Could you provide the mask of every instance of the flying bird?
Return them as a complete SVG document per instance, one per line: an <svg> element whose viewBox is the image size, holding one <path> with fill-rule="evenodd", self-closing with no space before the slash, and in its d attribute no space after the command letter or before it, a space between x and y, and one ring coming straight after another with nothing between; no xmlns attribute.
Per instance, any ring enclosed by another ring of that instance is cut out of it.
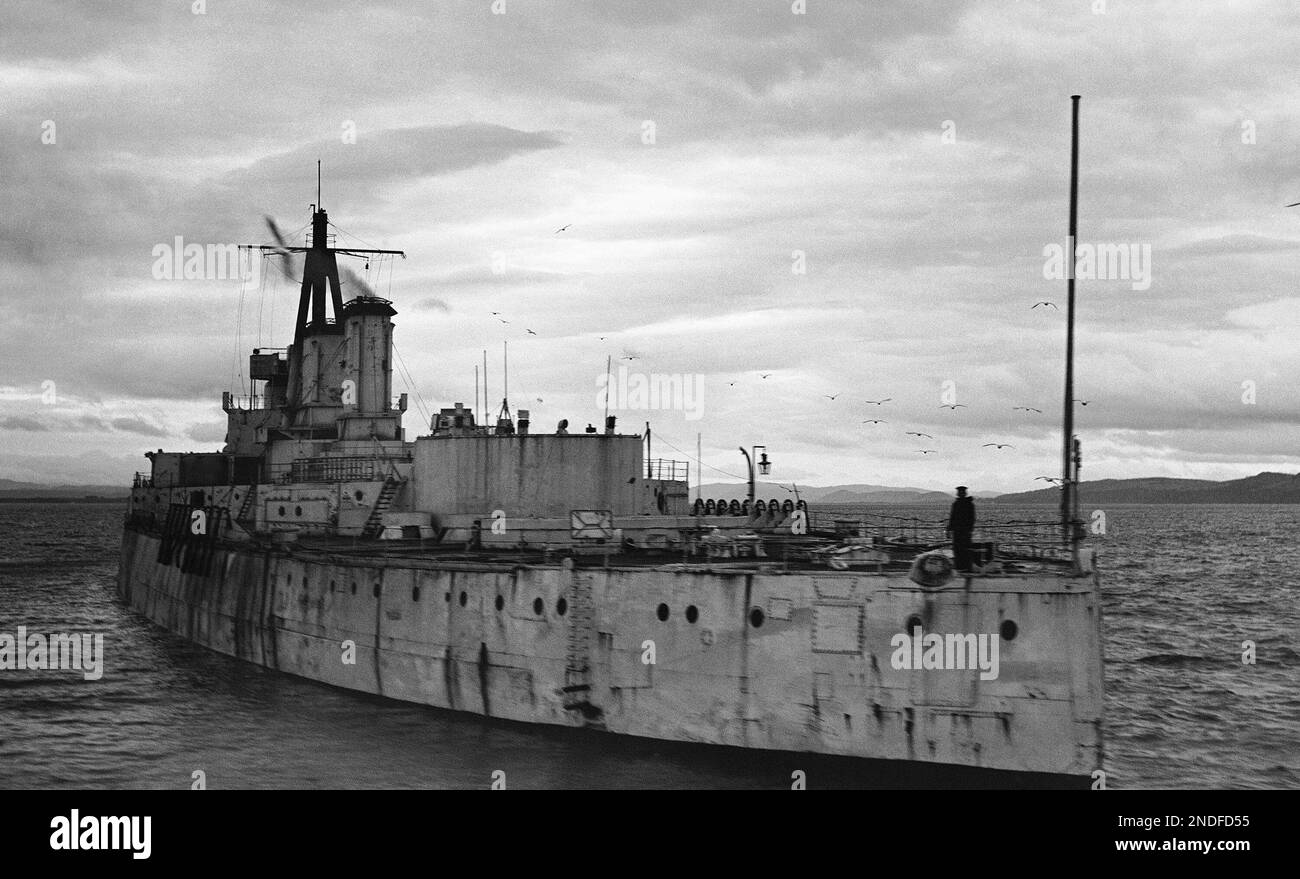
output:
<svg viewBox="0 0 1300 879"><path fill-rule="evenodd" d="M1293 207L1300 206L1300 202L1296 203L1286 205L1286 207Z"/></svg>
<svg viewBox="0 0 1300 879"><path fill-rule="evenodd" d="M556 230L554 234L558 234L562 232L567 230L572 224L570 223Z"/></svg>
<svg viewBox="0 0 1300 879"><path fill-rule="evenodd" d="M767 379L773 374L769 373L767 374L762 374L761 377L763 379Z"/></svg>
<svg viewBox="0 0 1300 879"><path fill-rule="evenodd" d="M1040 306L1050 306L1055 310L1059 310L1055 304L1051 302L1045 301L1041 301L1032 306L1031 305L1031 310Z"/></svg>
<svg viewBox="0 0 1300 879"><path fill-rule="evenodd" d="M916 450L924 455L925 454L936 453L938 450L932 450L925 449L921 450Z"/></svg>
<svg viewBox="0 0 1300 879"><path fill-rule="evenodd" d="M926 434L918 432L912 432L908 431L906 435L914 436L920 438L934 438L933 436Z"/></svg>
<svg viewBox="0 0 1300 879"><path fill-rule="evenodd" d="M537 335L537 333L531 329L527 329L527 334Z"/></svg>
<svg viewBox="0 0 1300 879"><path fill-rule="evenodd" d="M502 318L498 318L499 322L500 322L504 324L509 324L510 322Z"/></svg>
<svg viewBox="0 0 1300 879"><path fill-rule="evenodd" d="M869 423L873 424L888 423L888 422L882 420L876 419L872 419L870 420L865 420L861 423Z"/></svg>
<svg viewBox="0 0 1300 879"><path fill-rule="evenodd" d="M1080 405L1084 406L1088 405L1091 401L1085 400L1076 400L1078 399L1072 401L1080 404Z"/></svg>
<svg viewBox="0 0 1300 879"><path fill-rule="evenodd" d="M965 404L941 404L939 408L946 408L954 410L957 408L966 408Z"/></svg>
<svg viewBox="0 0 1300 879"><path fill-rule="evenodd" d="M836 395L822 395L833 401L840 395L843 393L838 391Z"/></svg>
<svg viewBox="0 0 1300 879"><path fill-rule="evenodd" d="M998 449L1007 448L1016 448L1010 444L986 443L983 447L994 447Z"/></svg>
<svg viewBox="0 0 1300 879"><path fill-rule="evenodd" d="M875 400L867 400L863 402L876 405L883 405L883 403L888 402L892 400L892 398L885 398L879 401Z"/></svg>
<svg viewBox="0 0 1300 879"><path fill-rule="evenodd" d="M1035 478L1035 481L1043 480L1053 484L1061 483L1065 480L1056 477L1040 476Z"/></svg>
<svg viewBox="0 0 1300 879"><path fill-rule="evenodd" d="M1013 411L1022 411L1035 412L1041 414L1042 410L1036 408L1030 407L1013 407Z"/></svg>

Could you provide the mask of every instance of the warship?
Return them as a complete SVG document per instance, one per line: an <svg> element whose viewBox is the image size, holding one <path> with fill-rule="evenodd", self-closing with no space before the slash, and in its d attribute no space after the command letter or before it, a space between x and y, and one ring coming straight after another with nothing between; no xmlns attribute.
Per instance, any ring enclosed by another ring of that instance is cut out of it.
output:
<svg viewBox="0 0 1300 879"><path fill-rule="evenodd" d="M149 471L136 474L124 527L118 592L134 610L194 643L259 665L350 690L508 721L595 729L608 734L717 746L1086 779L1103 763L1102 607L1096 555L1077 512L1078 445L1067 425L1060 522L980 524L969 569L956 569L939 525L811 509L802 501L757 498L754 479L769 463L751 456L747 500L691 499L691 462L650 457L650 432L619 433L614 415L599 430L538 429L526 409L511 413L507 400L491 423L459 401L440 409L408 440L403 424L408 395L393 396L394 303L368 291L344 301L339 258L390 258L398 252L337 247L328 214L317 202L303 246L280 241L262 251L303 256L300 298L290 346L251 352L248 396L222 395L229 428L220 452L148 452ZM995 640L995 673L961 656L977 637ZM914 663L899 642L919 635Z"/></svg>

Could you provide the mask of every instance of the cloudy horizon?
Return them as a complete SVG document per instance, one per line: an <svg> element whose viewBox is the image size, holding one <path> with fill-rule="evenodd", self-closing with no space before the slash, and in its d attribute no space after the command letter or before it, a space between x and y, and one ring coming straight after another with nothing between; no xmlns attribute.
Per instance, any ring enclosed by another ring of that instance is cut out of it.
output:
<svg viewBox="0 0 1300 879"><path fill-rule="evenodd" d="M1300 179L1294 157L1300 90L1292 75L1297 13L1284 2L1175 3L1080 0L854 2L476 2L288 5L210 0L129 5L11 2L0 13L6 211L0 219L0 310L7 332L0 383L0 478L39 482L127 484L148 449L217 450L224 434L221 392L245 393L251 348L289 344L298 291L270 259L253 282L157 278L158 246L271 243L265 215L290 234L307 224L322 161L322 200L342 239L405 251L407 258L349 265L397 308L395 393L410 392L407 439L426 432L425 411L474 400L474 371L487 349L493 408L499 407L503 342L509 344L510 406L531 411L534 432L601 423L598 390L607 368L698 383L698 403L612 411L628 433L652 424L655 457L692 458L700 435L706 484L745 474L738 446L766 445L775 482L1031 490L1060 468L1065 281L1050 276L1050 248L1066 246L1071 94L1081 94L1079 243L1102 254L1131 256L1126 277L1078 280L1075 427L1084 445L1084 480L1156 476L1233 479L1267 470L1297 472L1299 296L1290 284L1300 264Z"/></svg>

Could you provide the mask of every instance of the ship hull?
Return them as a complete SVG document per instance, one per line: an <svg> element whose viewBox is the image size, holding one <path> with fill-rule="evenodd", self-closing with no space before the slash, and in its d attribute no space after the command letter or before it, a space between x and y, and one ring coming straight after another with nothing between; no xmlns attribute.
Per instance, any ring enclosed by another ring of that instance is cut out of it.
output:
<svg viewBox="0 0 1300 879"><path fill-rule="evenodd" d="M207 545L198 565L151 530L124 530L119 595L144 616L197 644L262 666L364 693L522 723L589 728L620 735L738 748L1082 778L1102 765L1101 613L1096 576L1034 575L956 579L940 590L924 589L902 575L661 566L513 565L268 547L232 542ZM928 633L1007 633L1006 621L1014 623L1014 638L1001 640L998 678L985 680L979 669L900 669L891 639L918 624Z"/></svg>

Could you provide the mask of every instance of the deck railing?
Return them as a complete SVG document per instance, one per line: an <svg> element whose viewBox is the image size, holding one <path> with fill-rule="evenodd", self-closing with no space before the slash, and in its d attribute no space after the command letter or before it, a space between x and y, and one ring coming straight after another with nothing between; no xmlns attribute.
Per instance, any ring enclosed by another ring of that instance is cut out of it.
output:
<svg viewBox="0 0 1300 879"><path fill-rule="evenodd" d="M847 515L823 511L809 511L809 533L842 537L870 537L877 541L893 544L904 544L917 548L946 546L951 544L951 537L946 530L946 517L897 516L880 514ZM1067 560L1071 559L1072 549L1069 542L1063 540L1060 521L1012 521L977 523L972 536L972 543L994 543L998 557Z"/></svg>
<svg viewBox="0 0 1300 879"><path fill-rule="evenodd" d="M394 474L393 464L407 461L411 458L381 458L370 456L343 456L300 459L287 465L279 465L268 468L271 481L277 483L327 483L382 480Z"/></svg>
<svg viewBox="0 0 1300 879"><path fill-rule="evenodd" d="M655 480L672 481L684 481L689 482L689 462L666 459L652 459L647 462L647 478Z"/></svg>

